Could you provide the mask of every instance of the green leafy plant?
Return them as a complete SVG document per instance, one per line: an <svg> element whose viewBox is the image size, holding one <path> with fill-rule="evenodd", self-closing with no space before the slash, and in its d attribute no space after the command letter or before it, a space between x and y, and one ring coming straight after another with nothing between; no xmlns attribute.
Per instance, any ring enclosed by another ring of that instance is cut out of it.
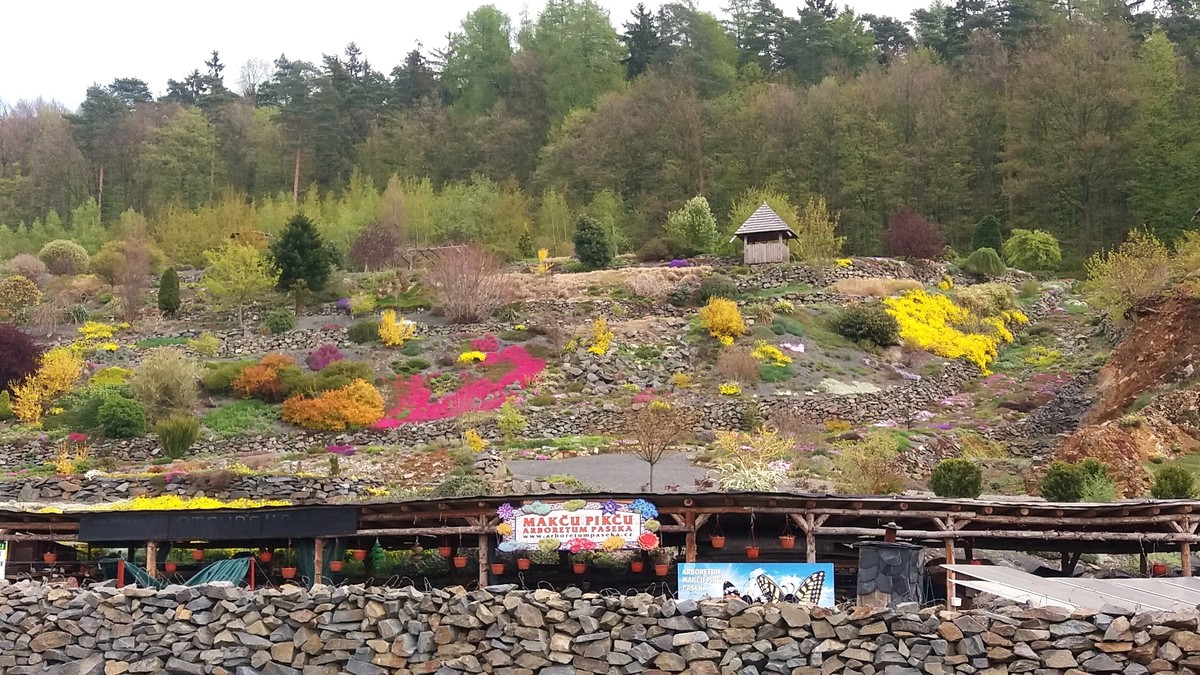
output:
<svg viewBox="0 0 1200 675"><path fill-rule="evenodd" d="M1024 270L1050 271L1056 269L1062 260L1061 248L1057 239L1050 233L1040 230L1014 229L1003 245L1002 252L1009 265Z"/></svg>
<svg viewBox="0 0 1200 675"><path fill-rule="evenodd" d="M962 264L963 271L976 276L989 277L995 277L1003 275L1007 269L996 250L991 248L979 248L972 252Z"/></svg>
<svg viewBox="0 0 1200 675"><path fill-rule="evenodd" d="M179 276L173 267L168 267L161 275L159 283L157 300L158 308L168 315L175 315L181 305Z"/></svg>
<svg viewBox="0 0 1200 675"><path fill-rule="evenodd" d="M995 217L989 214L979 220L972 236L972 248L976 250L986 248L996 251L1001 250L1003 238L1000 221Z"/></svg>
<svg viewBox="0 0 1200 675"><path fill-rule="evenodd" d="M868 342L882 347L898 344L899 324L879 303L853 305L844 309L835 316L832 323L833 330L843 337L855 342Z"/></svg>
<svg viewBox="0 0 1200 675"><path fill-rule="evenodd" d="M199 438L200 424L194 417L174 416L159 421L154 427L165 455L173 459L181 459Z"/></svg>
<svg viewBox="0 0 1200 675"><path fill-rule="evenodd" d="M695 301L698 306L708 305L709 300L715 297L719 298L732 299L738 295L738 290L734 281L725 275L710 275L703 279L695 295Z"/></svg>
<svg viewBox="0 0 1200 675"><path fill-rule="evenodd" d="M367 344L379 340L379 330L380 322L377 320L364 320L354 323L347 331L347 335L348 339L356 344Z"/></svg>
<svg viewBox="0 0 1200 675"><path fill-rule="evenodd" d="M324 290L330 275L334 256L332 252L325 244L319 232L311 220L304 214L298 213L288 221L281 235L275 239L270 248L272 260L279 271L278 288L282 290L291 289L297 280L303 280L311 292L318 293Z"/></svg>
<svg viewBox="0 0 1200 675"><path fill-rule="evenodd" d="M1161 468L1155 475L1151 489L1151 496L1156 499L1190 499L1195 497L1196 493L1195 477L1192 472L1179 465L1169 465Z"/></svg>
<svg viewBox="0 0 1200 675"><path fill-rule="evenodd" d="M206 414L203 419L203 426L219 436L230 437L245 434L262 434L270 432L280 417L279 406L268 404L256 399L247 399L224 405Z"/></svg>
<svg viewBox="0 0 1200 675"><path fill-rule="evenodd" d="M715 251L717 240L717 225L709 204L706 198L698 195L687 201L682 208L669 214L667 218L666 229L673 239L690 255Z"/></svg>
<svg viewBox="0 0 1200 675"><path fill-rule="evenodd" d="M292 310L287 308L276 308L267 314L263 322L263 326L270 335L279 335L290 331L294 329L296 325L296 316Z"/></svg>
<svg viewBox="0 0 1200 675"><path fill-rule="evenodd" d="M195 404L198 397L198 383L201 373L200 367L179 349L167 347L153 350L129 380L129 389L146 407L153 418L158 418L176 411L189 411Z"/></svg>
<svg viewBox="0 0 1200 675"><path fill-rule="evenodd" d="M604 228L600 222L584 214L578 220L574 237L574 246L576 256L583 265L590 269L600 269L608 266L612 263L613 251Z"/></svg>
<svg viewBox="0 0 1200 675"><path fill-rule="evenodd" d="M833 485L838 491L853 494L896 494L904 488L904 474L900 462L899 444L892 434L885 432L873 432L860 441L842 441L835 444L840 452L833 464L837 472Z"/></svg>
<svg viewBox="0 0 1200 675"><path fill-rule="evenodd" d="M518 435L524 432L528 424L526 418L519 412L514 404L510 401L505 401L500 408L497 417L497 425L502 437L505 442L510 442L515 439Z"/></svg>
<svg viewBox="0 0 1200 675"><path fill-rule="evenodd" d="M938 497L957 498L977 498L982 492L982 473L975 463L966 459L946 459L937 463L932 470L929 481L929 487Z"/></svg>
<svg viewBox="0 0 1200 675"><path fill-rule="evenodd" d="M113 396L108 398L99 406L97 418L101 430L108 438L136 438L146 434L146 409L140 401L118 396Z"/></svg>
<svg viewBox="0 0 1200 675"><path fill-rule="evenodd" d="M197 337L186 340L188 347L200 354L209 357L215 356L219 351L221 346L221 342L212 332L204 331Z"/></svg>
<svg viewBox="0 0 1200 675"><path fill-rule="evenodd" d="M467 497L484 496L490 495L490 488L485 478L478 476L451 476L431 490L430 496L437 498Z"/></svg>

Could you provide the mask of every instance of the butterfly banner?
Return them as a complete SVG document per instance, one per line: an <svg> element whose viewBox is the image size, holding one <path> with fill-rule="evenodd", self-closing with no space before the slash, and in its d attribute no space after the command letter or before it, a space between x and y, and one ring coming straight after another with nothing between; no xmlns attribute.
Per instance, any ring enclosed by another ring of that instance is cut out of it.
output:
<svg viewBox="0 0 1200 675"><path fill-rule="evenodd" d="M787 602L830 607L834 606L834 571L831 563L766 563L757 561L734 563L679 563L678 568L678 598L696 600L735 597L751 602Z"/></svg>

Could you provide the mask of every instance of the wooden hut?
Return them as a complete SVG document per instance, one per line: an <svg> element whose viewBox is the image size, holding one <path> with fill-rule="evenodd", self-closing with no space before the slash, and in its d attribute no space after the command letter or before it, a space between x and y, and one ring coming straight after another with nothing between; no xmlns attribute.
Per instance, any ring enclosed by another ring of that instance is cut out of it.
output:
<svg viewBox="0 0 1200 675"><path fill-rule="evenodd" d="M745 264L784 263L790 261L790 250L787 242L798 235L764 202L734 233L734 239L741 239L743 243Z"/></svg>

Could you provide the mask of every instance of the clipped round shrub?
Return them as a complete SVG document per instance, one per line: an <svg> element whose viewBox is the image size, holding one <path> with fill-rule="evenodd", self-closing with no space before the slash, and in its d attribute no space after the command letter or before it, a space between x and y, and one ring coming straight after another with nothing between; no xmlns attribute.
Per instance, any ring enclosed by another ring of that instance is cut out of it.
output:
<svg viewBox="0 0 1200 675"><path fill-rule="evenodd" d="M961 266L963 270L972 275L988 277L994 277L1003 275L1007 269L997 252L991 248L980 248L971 253Z"/></svg>
<svg viewBox="0 0 1200 675"><path fill-rule="evenodd" d="M1041 495L1047 500L1053 502L1077 502L1082 499L1087 472L1079 465L1054 460L1049 467L1040 484Z"/></svg>
<svg viewBox="0 0 1200 675"><path fill-rule="evenodd" d="M734 281L725 275L712 275L704 279L696 292L695 301L698 306L705 306L711 298L719 298L732 299L739 293Z"/></svg>
<svg viewBox="0 0 1200 675"><path fill-rule="evenodd" d="M983 491L982 473L975 463L966 459L957 458L942 460L935 465L930 475L929 484L930 489L939 497L954 498L977 498Z"/></svg>
<svg viewBox="0 0 1200 675"><path fill-rule="evenodd" d="M22 253L9 260L5 267L5 272L10 275L17 275L25 277L39 287L47 281L49 274L46 264L36 256L26 253Z"/></svg>
<svg viewBox="0 0 1200 675"><path fill-rule="evenodd" d="M834 317L832 327L838 334L854 342L867 342L884 347L898 344L899 324L879 303L852 305L845 308Z"/></svg>
<svg viewBox="0 0 1200 675"><path fill-rule="evenodd" d="M356 344L367 344L378 340L380 322L376 320L365 320L354 323L347 331L347 335L350 340Z"/></svg>
<svg viewBox="0 0 1200 675"><path fill-rule="evenodd" d="M119 396L111 396L106 398L99 408L97 420L104 435L110 438L136 438L144 435L146 431L146 408L139 401Z"/></svg>
<svg viewBox="0 0 1200 675"><path fill-rule="evenodd" d="M43 350L30 336L15 326L0 324L0 389L10 390L12 384L23 379L37 370Z"/></svg>
<svg viewBox="0 0 1200 675"><path fill-rule="evenodd" d="M10 420L14 417L11 405L12 404L11 395L7 390L0 390L0 421L5 421Z"/></svg>
<svg viewBox="0 0 1200 675"><path fill-rule="evenodd" d="M1151 496L1156 499L1189 499L1195 497L1195 476L1184 467L1176 465L1169 465L1160 469L1155 475L1151 489Z"/></svg>
<svg viewBox="0 0 1200 675"><path fill-rule="evenodd" d="M285 308L277 308L268 313L263 322L263 326L270 335L279 335L290 331L294 329L296 325L296 316L292 310Z"/></svg>
<svg viewBox="0 0 1200 675"><path fill-rule="evenodd" d="M1019 269L1048 271L1056 269L1062 260L1061 248L1057 239L1050 233L1040 230L1014 229L1009 239L1003 243L1002 252L1009 265Z"/></svg>
<svg viewBox="0 0 1200 675"><path fill-rule="evenodd" d="M38 256L47 267L51 273L59 275L67 275L83 273L87 271L89 263L89 256L87 252L81 245L69 240L53 240L44 245L39 251Z"/></svg>
<svg viewBox="0 0 1200 675"><path fill-rule="evenodd" d="M157 302L159 309L169 315L173 315L177 312L181 305L179 276L174 268L168 267L161 275L158 289Z"/></svg>

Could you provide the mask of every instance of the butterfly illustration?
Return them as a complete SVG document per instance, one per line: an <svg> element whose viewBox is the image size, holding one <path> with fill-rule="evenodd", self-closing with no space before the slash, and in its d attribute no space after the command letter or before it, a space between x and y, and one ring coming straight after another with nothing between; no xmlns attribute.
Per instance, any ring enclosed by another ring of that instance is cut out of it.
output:
<svg viewBox="0 0 1200 675"><path fill-rule="evenodd" d="M767 602L781 602L798 603L815 605L819 603L825 580L825 571L817 571L803 580L797 589L792 589L790 585L782 587L772 576L762 573L753 580L758 590L758 598L748 593L744 593L733 583L729 581L724 582L723 589L724 598L738 598L748 602L762 601Z"/></svg>

